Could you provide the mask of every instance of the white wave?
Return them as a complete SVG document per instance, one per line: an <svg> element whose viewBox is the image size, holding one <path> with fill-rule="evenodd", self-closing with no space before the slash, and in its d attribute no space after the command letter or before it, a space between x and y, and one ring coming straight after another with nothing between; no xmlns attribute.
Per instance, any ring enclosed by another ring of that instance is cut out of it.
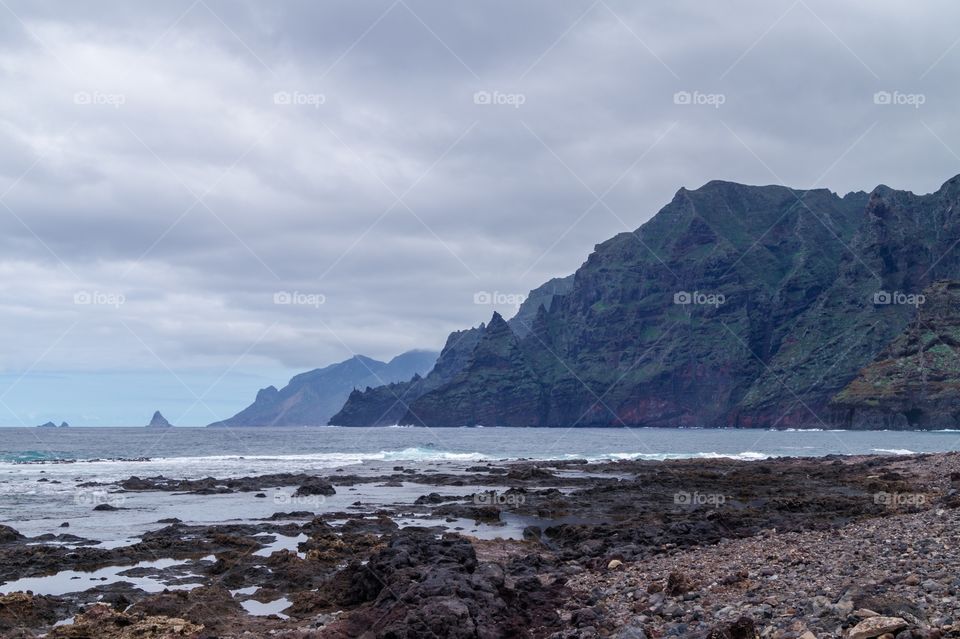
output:
<svg viewBox="0 0 960 639"><path fill-rule="evenodd" d="M908 449L893 449L877 448L873 448L872 451L875 452L892 454L897 455L906 455L917 454L917 453Z"/></svg>
<svg viewBox="0 0 960 639"><path fill-rule="evenodd" d="M471 452L461 453L439 450L432 448L411 447L398 451L383 451L377 454L384 455L378 459L393 461L478 461L490 459L488 456L478 452Z"/></svg>
<svg viewBox="0 0 960 639"><path fill-rule="evenodd" d="M590 461L622 461L641 460L658 461L680 459L715 459L726 458L745 461L751 461L768 459L771 455L753 451L746 451L738 453L698 452L692 453L650 453L628 452L607 453L594 456L586 456L570 454L562 457L571 459L584 458Z"/></svg>
<svg viewBox="0 0 960 639"><path fill-rule="evenodd" d="M253 463L272 462L297 464L302 463L319 463L325 465L339 465L358 464L367 461L392 461L399 460L422 461L464 460L468 461L488 459L487 455L477 452L452 452L427 446L423 447L410 447L400 450L384 450L366 453L331 453L285 454L219 455L173 457L157 457L141 459L94 459L72 461L69 465L138 466L166 465L181 466L212 465L216 466L234 463ZM24 468L23 464L11 462L0 462L0 467ZM51 464L60 465L64 462L38 461L30 465L41 466Z"/></svg>

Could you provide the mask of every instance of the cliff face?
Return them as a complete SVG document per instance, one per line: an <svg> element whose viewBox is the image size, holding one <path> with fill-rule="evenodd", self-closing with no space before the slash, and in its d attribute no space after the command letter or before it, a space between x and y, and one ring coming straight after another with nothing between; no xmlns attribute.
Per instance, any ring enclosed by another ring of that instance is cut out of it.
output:
<svg viewBox="0 0 960 639"><path fill-rule="evenodd" d="M551 297L549 305L519 312L508 331L498 317L475 331L476 345L458 350L458 366L411 384L393 410L399 422L432 426L501 425L824 427L838 414L830 401L910 323L917 309L905 300L939 278L960 277L960 256L951 249L960 239L960 178L953 178L934 194L920 196L882 186L840 197L826 190L799 191L777 186L754 187L714 181L693 192L682 188L670 203L637 231L619 235L598 246L561 293ZM353 394L338 417L348 414L373 395Z"/></svg>
<svg viewBox="0 0 960 639"><path fill-rule="evenodd" d="M509 330L502 330L503 318L497 313L489 325L497 329L488 334L488 325L482 324L478 327L455 332L450 335L434 367L424 379L419 375L409 381L389 384L352 391L340 411L330 419L330 424L348 426L375 426L394 425L402 422L423 425L417 416L409 411L410 404L432 391L462 379L461 373L474 364L474 352L482 340L489 344L498 339L514 340L530 333L530 328L541 307L548 309L553 307L554 302L572 289L574 276L555 278L531 291L519 308L515 316L505 323ZM428 397L419 411L427 412L430 401ZM470 410L464 405L465 419Z"/></svg>
<svg viewBox="0 0 960 639"><path fill-rule="evenodd" d="M840 423L851 428L916 429L955 428L960 421L960 308L960 281L945 280L933 283L917 298L918 312L903 331L833 399L832 406Z"/></svg>
<svg viewBox="0 0 960 639"><path fill-rule="evenodd" d="M497 312L493 317L479 338L465 367L444 384L424 393L409 404L401 422L428 425L450 421L462 425L511 426L536 426L541 423L545 405L544 390L537 374L530 365L529 356L523 350L520 339ZM511 407L508 413L501 409L501 404Z"/></svg>
<svg viewBox="0 0 960 639"><path fill-rule="evenodd" d="M475 348L486 329L485 324L479 327L455 332L450 335L433 368L424 379L418 374L408 381L398 382L372 387L368 385L365 390L353 389L338 412L330 418L330 424L346 426L377 426L396 425L404 418L410 403L430 390L446 384L466 366Z"/></svg>
<svg viewBox="0 0 960 639"><path fill-rule="evenodd" d="M281 426L326 426L331 416L344 404L353 388L395 382L430 370L437 358L436 352L411 351L398 356L388 363L361 356L295 376L280 390L272 386L260 390L252 404L231 418L209 425L214 427Z"/></svg>

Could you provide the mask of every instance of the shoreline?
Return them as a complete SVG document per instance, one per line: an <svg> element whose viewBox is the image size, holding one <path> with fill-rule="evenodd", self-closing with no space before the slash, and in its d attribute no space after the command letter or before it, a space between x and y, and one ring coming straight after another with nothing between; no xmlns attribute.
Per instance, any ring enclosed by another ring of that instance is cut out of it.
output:
<svg viewBox="0 0 960 639"><path fill-rule="evenodd" d="M110 628L136 628L139 636L232 637L276 631L280 637L422 636L415 629L443 628L449 637L622 637L701 636L747 617L758 635L782 638L843 636L863 619L871 597L896 593L908 604L871 611L879 615L898 610L915 636L933 636L960 618L959 580L947 574L958 545L945 542L960 530L960 452L911 455L837 455L741 461L721 457L659 461L511 460L432 464L400 462L232 478L133 477L84 487L107 496L89 517L120 520L139 514L142 499L175 511L177 504L196 504L194 512L221 512L219 504L236 503L245 516L232 509L219 521L164 517L114 547L83 536L79 523L28 538L6 526L0 532L0 632L6 637L127 637ZM895 543L926 545L940 553L914 559L901 576L881 574L883 564L857 554L858 544L882 554L884 530L896 531ZM850 563L861 564L860 592L851 591ZM793 564L783 558L803 547L807 563ZM819 560L820 574L795 567L812 565ZM178 624L184 634L168 634Z"/></svg>

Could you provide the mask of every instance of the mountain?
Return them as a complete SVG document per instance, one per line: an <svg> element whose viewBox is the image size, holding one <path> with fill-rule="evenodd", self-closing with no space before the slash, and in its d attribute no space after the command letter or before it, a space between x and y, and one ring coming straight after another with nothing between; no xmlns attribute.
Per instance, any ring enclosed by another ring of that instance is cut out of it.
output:
<svg viewBox="0 0 960 639"><path fill-rule="evenodd" d="M905 329L833 399L831 405L838 413L835 418L843 425L853 428L906 429L922 428L929 429L955 428L960 419L960 358L957 350L960 346L960 281L945 280L936 282L925 288L918 300L918 312Z"/></svg>
<svg viewBox="0 0 960 639"><path fill-rule="evenodd" d="M404 380L409 380L412 376L425 373L432 368L437 359L437 353L417 350L404 353L387 362L383 362L359 355L339 363L297 375L282 389L271 386L260 390L252 404L232 417L209 425L213 427L278 426L325 426L333 414L339 410L354 389Z"/></svg>
<svg viewBox="0 0 960 639"><path fill-rule="evenodd" d="M540 307L544 307L549 311L552 307L553 301L559 297L565 295L571 291L574 283L574 276L552 279L530 292L519 308L515 316L506 322L518 336L523 337L527 335Z"/></svg>
<svg viewBox="0 0 960 639"><path fill-rule="evenodd" d="M174 426L168 422L159 411L155 411L151 420L146 427L149 428L169 428Z"/></svg>
<svg viewBox="0 0 960 639"><path fill-rule="evenodd" d="M876 422L853 420L833 399L917 317L916 296L938 279L960 279L960 254L952 249L960 242L960 175L930 194L919 195L882 186L841 196L823 188L805 191L779 186L750 186L715 180L695 190L679 189L672 201L635 232L620 234L597 246L566 287L546 304L528 305L510 323L495 314L489 323L451 336L434 369L426 377L391 387L353 393L331 423L367 426L388 404L397 423L433 426L586 426L823 427L838 422L863 425Z"/></svg>
<svg viewBox="0 0 960 639"><path fill-rule="evenodd" d="M467 366L474 351L486 329L486 325L482 324L478 327L455 332L450 335L433 368L425 378L418 374L409 380L353 391L339 412L331 418L330 423L335 425L358 426L370 425L379 426L398 424L407 414L408 403L445 384ZM563 278L555 278L530 292L519 308L515 316L507 323L516 334L525 335L529 332L528 328L540 307L551 308L554 300L570 291L573 284L573 275Z"/></svg>

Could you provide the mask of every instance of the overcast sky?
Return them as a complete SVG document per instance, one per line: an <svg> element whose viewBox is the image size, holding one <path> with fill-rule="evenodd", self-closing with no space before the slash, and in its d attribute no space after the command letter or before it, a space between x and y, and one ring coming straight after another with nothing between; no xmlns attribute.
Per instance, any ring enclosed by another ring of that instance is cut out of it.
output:
<svg viewBox="0 0 960 639"><path fill-rule="evenodd" d="M0 0L0 322L0 425L32 424L51 419L85 425L142 424L157 407L174 423L200 425L228 416L250 401L258 388L358 353L385 359L411 348L440 348L449 332L488 320L494 306L474 303L478 293L522 294L551 277L572 274L599 241L643 224L682 187L695 188L712 179L851 191L881 184L928 193L959 171L960 7L956 2L796 1L705 3L566 2L288 1L47 2Z"/></svg>

